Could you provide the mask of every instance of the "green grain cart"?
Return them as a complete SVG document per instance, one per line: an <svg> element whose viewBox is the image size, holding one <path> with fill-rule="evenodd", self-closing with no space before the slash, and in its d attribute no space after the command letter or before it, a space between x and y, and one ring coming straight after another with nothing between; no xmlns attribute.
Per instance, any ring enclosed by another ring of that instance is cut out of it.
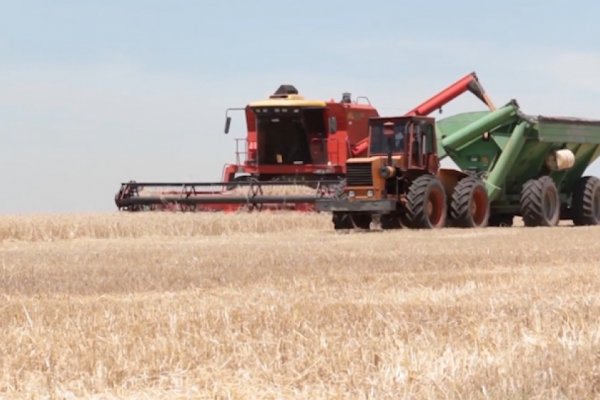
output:
<svg viewBox="0 0 600 400"><path fill-rule="evenodd" d="M526 226L555 226L560 219L570 219L577 225L596 225L600 223L600 180L596 177L582 176L587 167L600 156L600 121L525 115L520 111L517 103L513 101L496 111L473 112L460 114L440 120L437 125L438 153L440 157L449 156L461 170L482 179L487 190L490 207L488 224L494 226L511 226L514 215L521 215Z"/></svg>

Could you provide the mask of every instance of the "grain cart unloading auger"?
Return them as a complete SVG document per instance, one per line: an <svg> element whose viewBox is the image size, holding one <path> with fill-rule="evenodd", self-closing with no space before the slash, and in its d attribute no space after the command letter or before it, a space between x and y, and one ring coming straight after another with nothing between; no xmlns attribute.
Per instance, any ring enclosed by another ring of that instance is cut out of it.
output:
<svg viewBox="0 0 600 400"><path fill-rule="evenodd" d="M370 121L371 146L368 157L347 160L347 184L344 199L317 202L317 210L333 212L333 221L335 229L368 228L374 223L385 229L406 226L414 228L439 228L447 224L458 227L511 226L514 215L521 215L526 226L554 226L561 219L571 219L575 225L596 225L600 223L600 180L595 177L581 177L588 165L600 156L600 121L524 115L516 102L512 102L497 110L459 114L439 121L436 127L433 119L412 117L375 118ZM449 155L461 170L440 169L438 159Z"/></svg>
<svg viewBox="0 0 600 400"><path fill-rule="evenodd" d="M351 100L350 94L345 93L340 101L305 100L292 85L283 85L266 100L254 102L242 109L245 113L247 128L246 138L236 140L236 164L225 165L222 182L124 182L114 199L119 210L131 211L160 210L203 211L233 211L241 208L256 209L267 208L305 210L312 210L317 198L330 198L339 195L346 173L346 162L348 158L366 155L369 142L368 118L379 116L376 110L368 103L360 103ZM469 90L493 109L493 105L480 86L476 75L472 72L413 109L407 115L427 115ZM294 194L264 193L279 186L289 190L289 185L299 185L304 191ZM226 134L231 120L227 114Z"/></svg>

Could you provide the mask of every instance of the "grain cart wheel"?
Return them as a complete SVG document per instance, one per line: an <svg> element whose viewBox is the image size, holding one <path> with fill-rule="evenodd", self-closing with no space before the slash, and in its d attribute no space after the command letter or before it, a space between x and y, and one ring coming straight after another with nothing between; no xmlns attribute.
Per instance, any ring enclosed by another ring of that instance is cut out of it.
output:
<svg viewBox="0 0 600 400"><path fill-rule="evenodd" d="M372 216L370 214L366 213L352 213L351 216L351 220L354 228L362 229L366 229L366 230L370 229L370 224L372 220Z"/></svg>
<svg viewBox="0 0 600 400"><path fill-rule="evenodd" d="M481 227L487 226L489 217L489 203L486 189L484 183L479 179L475 177L466 177L458 182L453 192L450 204L450 216L453 226L466 228Z"/></svg>
<svg viewBox="0 0 600 400"><path fill-rule="evenodd" d="M596 225L600 224L600 179L592 176L587 176L579 179L576 184L573 192L572 207L573 223L576 225Z"/></svg>
<svg viewBox="0 0 600 400"><path fill-rule="evenodd" d="M345 212L333 212L332 220L334 227L335 230L349 229L353 229L353 225L352 220L349 213Z"/></svg>
<svg viewBox="0 0 600 400"><path fill-rule="evenodd" d="M406 215L408 223L411 228L424 229L440 228L445 225L447 208L445 191L441 183L436 177L429 175L423 175L413 181L408 190L406 208Z"/></svg>
<svg viewBox="0 0 600 400"><path fill-rule="evenodd" d="M558 191L552 179L548 176L543 176L538 179L533 179L528 181L523 185L520 202L523 221L526 226L555 226L558 222L560 214L560 203Z"/></svg>

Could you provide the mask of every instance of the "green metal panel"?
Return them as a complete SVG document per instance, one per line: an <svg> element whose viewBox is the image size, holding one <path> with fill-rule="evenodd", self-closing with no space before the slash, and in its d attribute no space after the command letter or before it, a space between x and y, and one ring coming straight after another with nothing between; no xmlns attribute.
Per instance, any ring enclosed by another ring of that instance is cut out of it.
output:
<svg viewBox="0 0 600 400"><path fill-rule="evenodd" d="M518 107L514 102L509 104L495 111L489 113L483 116L460 129L451 132L447 132L445 136L442 140L442 145L449 155L452 153L457 153L472 142L482 140L482 135L486 132L507 124L515 120Z"/></svg>
<svg viewBox="0 0 600 400"><path fill-rule="evenodd" d="M594 121L570 118L556 118L539 116L537 119L538 140L544 142L588 143L600 144L600 121Z"/></svg>
<svg viewBox="0 0 600 400"><path fill-rule="evenodd" d="M478 111L476 112L471 112L463 113L444 118L437 121L436 126L437 145L438 155L441 158L445 157L447 154L442 144L443 139L454 132L478 120L491 112L487 111Z"/></svg>

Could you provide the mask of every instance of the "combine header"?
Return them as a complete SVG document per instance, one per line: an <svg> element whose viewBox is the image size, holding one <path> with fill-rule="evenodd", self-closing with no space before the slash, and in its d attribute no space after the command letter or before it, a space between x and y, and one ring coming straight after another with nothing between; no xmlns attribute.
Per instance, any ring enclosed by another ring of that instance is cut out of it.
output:
<svg viewBox="0 0 600 400"><path fill-rule="evenodd" d="M308 100L301 96L293 85L283 85L266 100L254 102L241 109L228 109L226 115L225 133L229 132L231 118L228 111L241 110L245 113L247 129L246 139L236 139L236 163L225 165L222 182L123 182L115 198L117 208L126 211L167 210L190 211L233 211L243 208L251 210L274 209L312 210L317 199L337 198L342 192L347 169L346 162L349 158L366 156L369 146L369 120L378 116L378 112L368 101L361 103L352 100L350 93L344 93L340 101ZM406 114L410 116L424 116L443 106L466 91L470 91L487 104L490 109L495 109L480 85L476 76L473 72L459 80Z"/></svg>

